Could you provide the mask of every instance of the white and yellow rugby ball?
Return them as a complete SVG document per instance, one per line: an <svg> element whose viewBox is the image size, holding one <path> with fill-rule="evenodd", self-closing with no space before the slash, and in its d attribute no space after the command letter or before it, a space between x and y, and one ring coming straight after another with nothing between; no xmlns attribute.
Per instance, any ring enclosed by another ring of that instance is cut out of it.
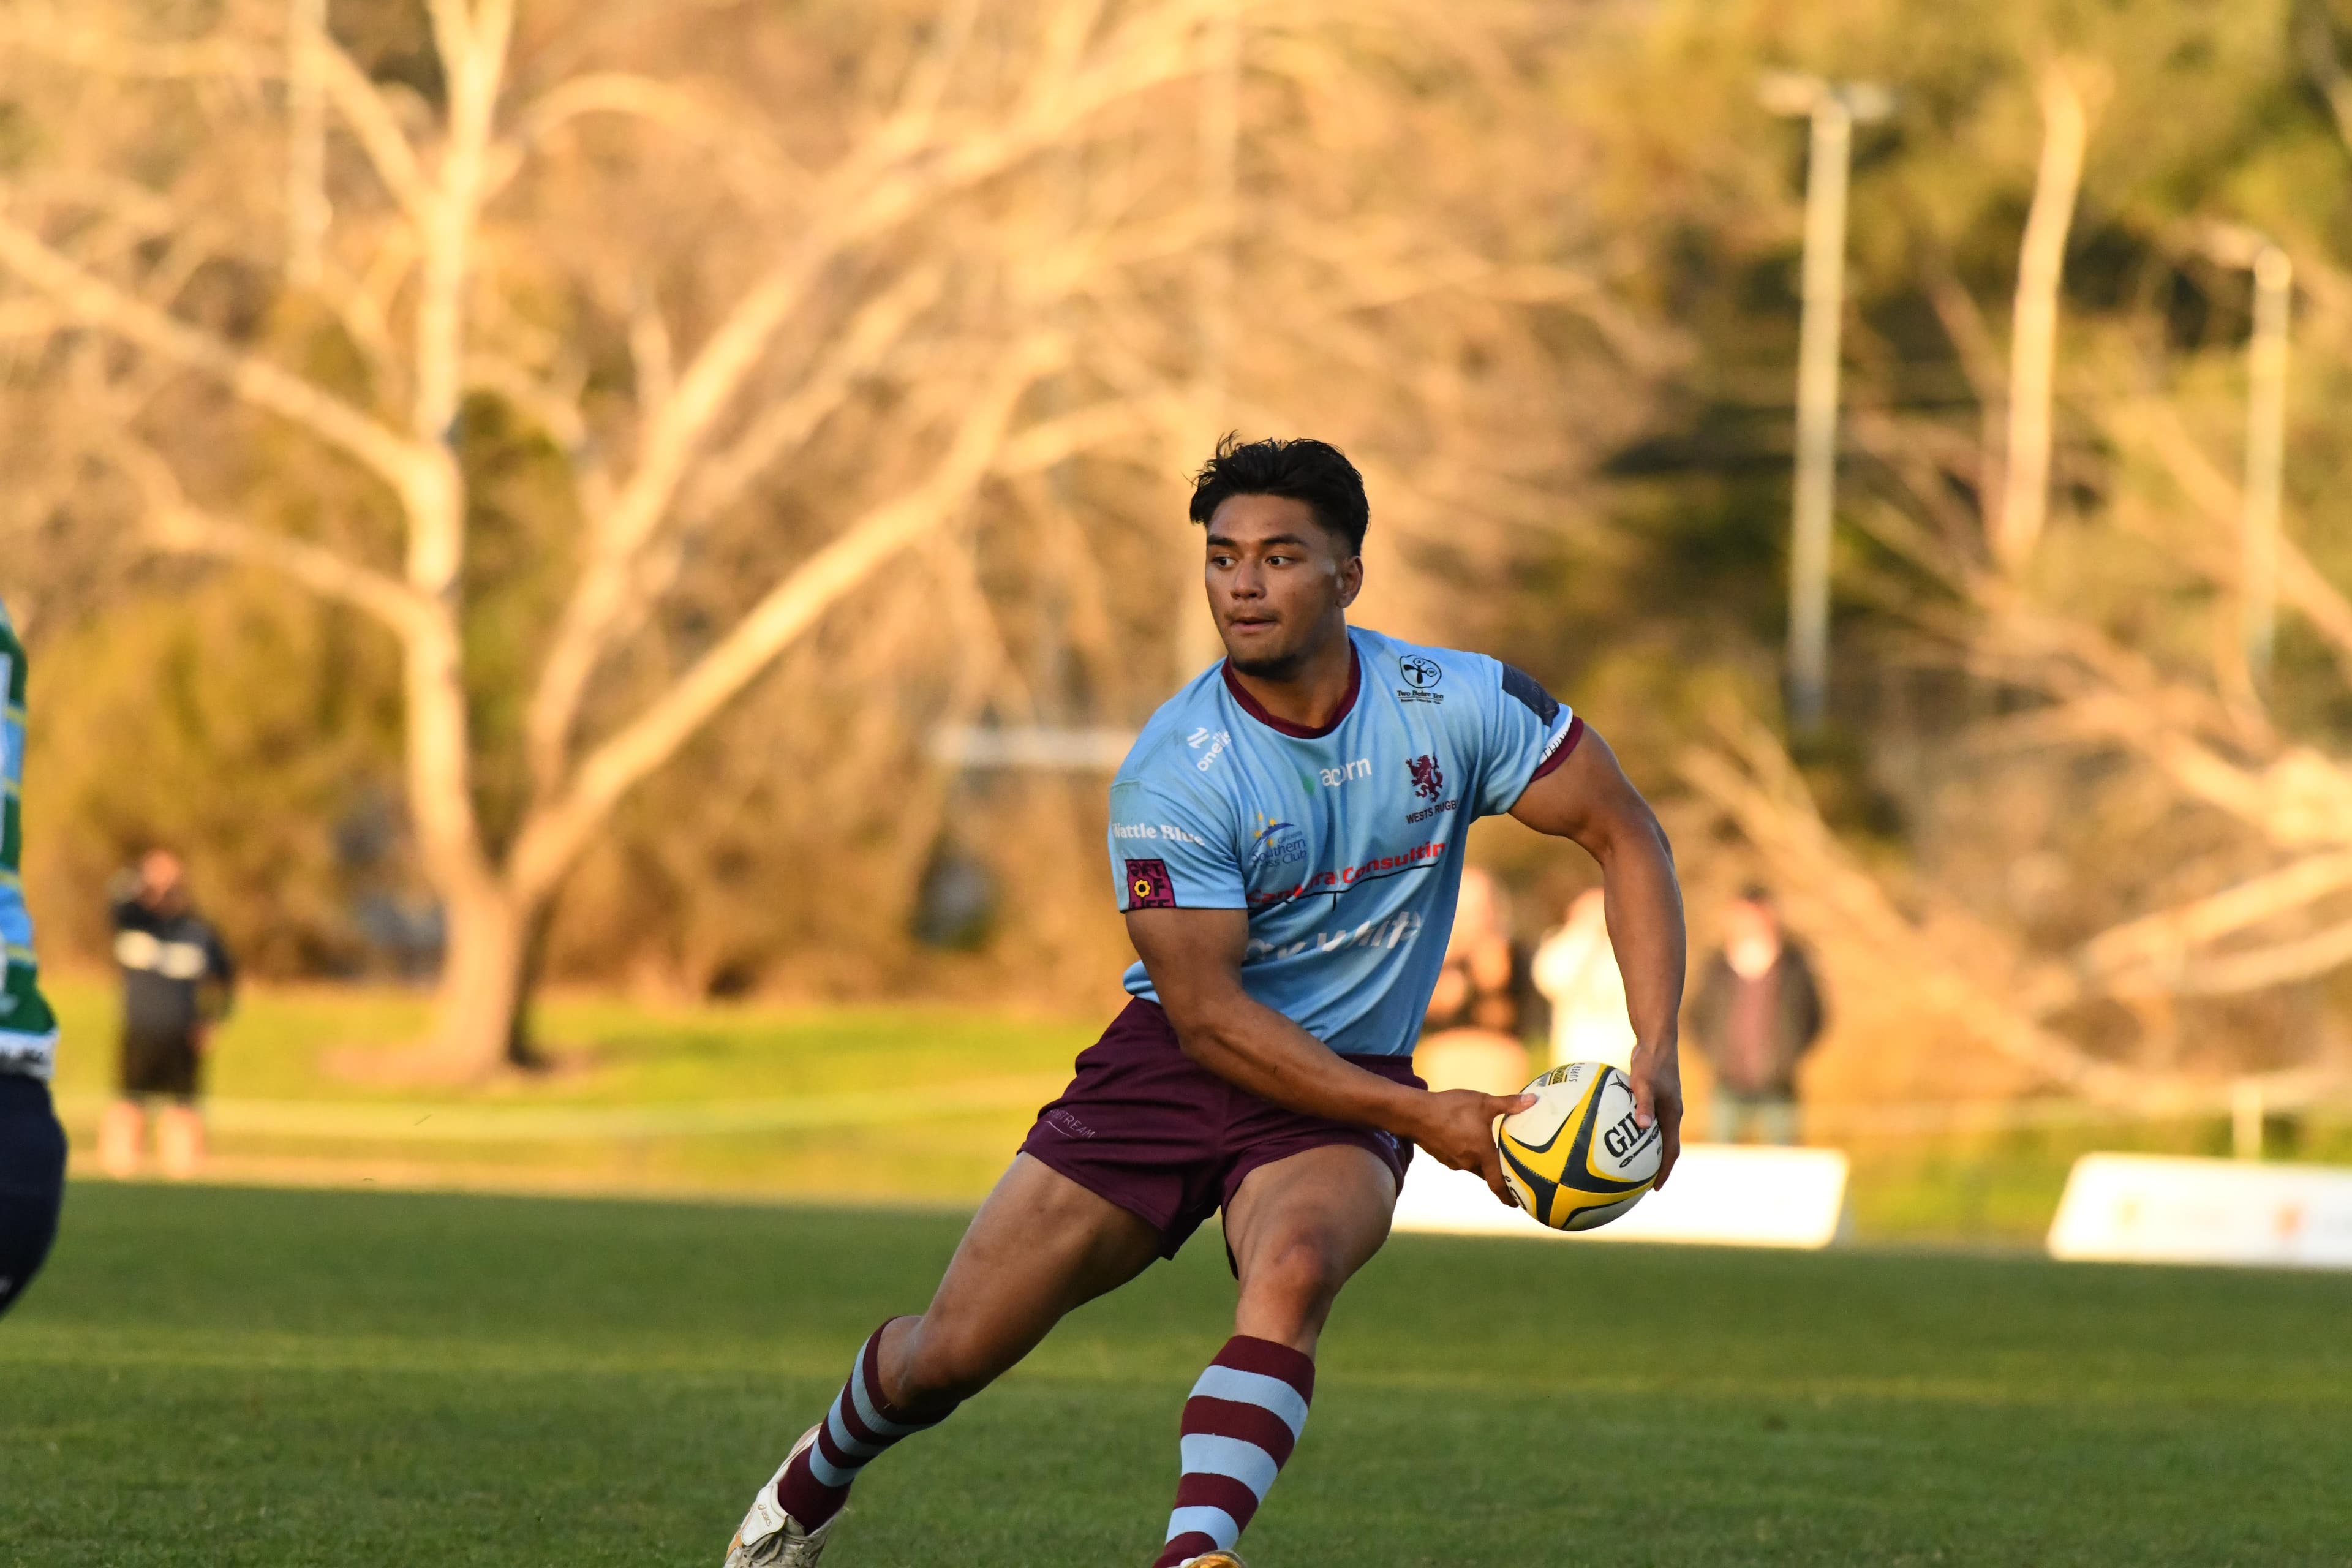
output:
<svg viewBox="0 0 2352 1568"><path fill-rule="evenodd" d="M1625 1073L1612 1065L1586 1061L1559 1067L1536 1078L1523 1091L1538 1097L1537 1105L1499 1120L1496 1134L1506 1180L1525 1210L1549 1227L1570 1231L1590 1230L1607 1224L1631 1210L1654 1184L1663 1156L1663 1138L1656 1123L1643 1129L1635 1123L1633 1089Z"/></svg>

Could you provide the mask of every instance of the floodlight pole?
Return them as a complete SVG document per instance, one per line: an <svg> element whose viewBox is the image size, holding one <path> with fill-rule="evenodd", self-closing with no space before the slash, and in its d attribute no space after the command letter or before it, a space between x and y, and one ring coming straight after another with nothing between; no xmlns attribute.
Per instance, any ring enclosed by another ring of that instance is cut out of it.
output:
<svg viewBox="0 0 2352 1568"><path fill-rule="evenodd" d="M1827 674L1829 589L1843 300L1843 280L1852 118L1835 94L1822 93L1811 112L1804 236L1801 319L1797 395L1795 474L1790 574L1789 672L1791 720L1801 731L1816 729L1823 719Z"/></svg>
<svg viewBox="0 0 2352 1568"><path fill-rule="evenodd" d="M2251 263L2254 285L2253 323L2249 350L2250 374L2245 492L2242 547L2242 635L2250 674L2258 688L2268 683L2275 637L2286 379L2293 269L2289 255L2276 244L2265 243Z"/></svg>
<svg viewBox="0 0 2352 1568"><path fill-rule="evenodd" d="M1809 77L1775 73L1762 83L1761 100L1776 113L1806 115L1810 122L1802 274L1787 656L1790 710L1793 729L1817 730L1824 716L1828 658L1828 621L1847 201L1853 123L1881 117L1891 106L1885 90L1871 83L1833 84Z"/></svg>

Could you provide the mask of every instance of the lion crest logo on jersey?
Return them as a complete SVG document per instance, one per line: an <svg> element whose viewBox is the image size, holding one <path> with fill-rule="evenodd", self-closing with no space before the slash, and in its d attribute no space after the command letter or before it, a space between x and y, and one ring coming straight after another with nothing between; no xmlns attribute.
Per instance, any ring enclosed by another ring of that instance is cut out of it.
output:
<svg viewBox="0 0 2352 1568"><path fill-rule="evenodd" d="M1434 754L1426 754L1409 759L1408 765L1415 795L1433 802L1439 797L1444 786L1444 775Z"/></svg>

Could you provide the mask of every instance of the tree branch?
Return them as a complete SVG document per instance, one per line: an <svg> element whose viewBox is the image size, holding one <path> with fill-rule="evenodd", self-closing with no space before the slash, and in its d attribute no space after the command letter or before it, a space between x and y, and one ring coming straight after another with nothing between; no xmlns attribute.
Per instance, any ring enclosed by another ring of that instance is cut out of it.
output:
<svg viewBox="0 0 2352 1568"><path fill-rule="evenodd" d="M2352 150L2352 80L2348 80L2336 38L2334 13L2327 0L2292 0L2289 20L2289 40L2307 81L2326 105L2339 142Z"/></svg>
<svg viewBox="0 0 2352 1568"><path fill-rule="evenodd" d="M415 226L422 260L413 331L412 431L430 457L409 500L406 574L413 586L441 598L457 587L466 544L466 484L454 447L456 416L464 390L470 323L467 307L479 226L484 162L506 64L512 18L512 0L480 0L473 9L463 0L428 0L447 94L447 128L439 164Z"/></svg>
<svg viewBox="0 0 2352 1568"><path fill-rule="evenodd" d="M2066 246L2078 195L2092 111L2082 87L2063 62L2044 67L2039 90L2046 127L2035 188L2021 245L2015 292L2006 444L2003 454L2004 490L1994 539L1996 555L2012 571L2032 556L2047 511L2052 428L2053 382L2060 290Z"/></svg>
<svg viewBox="0 0 2352 1568"><path fill-rule="evenodd" d="M264 531L186 506L151 516L150 535L161 549L265 565L320 595L363 610L400 636L411 632L424 602L395 578L360 566L320 546Z"/></svg>
<svg viewBox="0 0 2352 1568"><path fill-rule="evenodd" d="M2152 662L2084 625L2031 610L2013 599L1998 619L2004 642L1982 647L2019 680L2063 701L2085 728L2143 755L2188 794L2245 821L2282 848L2300 851L2352 845L2352 772L2307 745L2294 745L2269 752L2260 765L2238 763L2206 738L2234 733L2236 728L2226 707L2203 689L2167 678Z"/></svg>
<svg viewBox="0 0 2352 1568"><path fill-rule="evenodd" d="M404 490L414 481L417 449L355 407L310 383L217 337L164 313L78 265L19 225L0 216L0 263L80 319L145 349L217 379L243 399L284 418L360 461L393 487Z"/></svg>
<svg viewBox="0 0 2352 1568"><path fill-rule="evenodd" d="M992 384L969 408L947 453L925 484L870 511L796 568L654 704L589 754L562 797L532 812L517 841L508 875L519 900L528 904L551 886L624 794L671 756L709 719L735 697L785 647L896 552L944 525L961 510L988 473L1015 408L1032 383L1059 358L1060 345L1042 340L1010 356Z"/></svg>
<svg viewBox="0 0 2352 1568"><path fill-rule="evenodd" d="M1977 301L1953 271L1948 257L1935 240L1922 241L1928 253L1921 268L1924 289L1943 330L1953 347L1979 408L1979 466L1976 487L1981 512L1989 514L2000 486L2009 392L2000 351ZM1927 224L1915 220L1915 229L1925 234Z"/></svg>
<svg viewBox="0 0 2352 1568"><path fill-rule="evenodd" d="M674 344L657 297L642 289L632 304L627 336L631 362L635 399L641 412L656 418L674 390L675 372Z"/></svg>
<svg viewBox="0 0 2352 1568"><path fill-rule="evenodd" d="M1169 6L1125 26L1096 64L1072 58L1037 74L1013 118L988 132L910 139L910 126L930 127L940 80L961 47L953 13L935 39L929 63L919 68L897 113L833 171L814 208L823 216L796 248L742 296L692 357L658 408L648 410L635 468L598 520L591 557L553 642L526 726L533 776L551 789L589 679L625 610L637 558L664 521L702 444L813 283L838 256L931 203L1001 172L1120 95L1138 92L1191 68L1164 36L1171 16L1189 28L1192 10ZM797 425L829 405L822 376L754 430L710 472L702 500L715 506L772 458L760 450L772 440L781 446ZM852 329L848 353L853 362L869 335L878 344L892 313L912 302L894 292L869 308L882 314ZM1076 0L1065 20L1087 10Z"/></svg>
<svg viewBox="0 0 2352 1568"><path fill-rule="evenodd" d="M1031 425L1006 444L997 464L998 472L1009 475L1033 473L1055 467L1088 450L1133 441L1164 428L1191 411L1191 404L1180 394L1171 392L1154 400L1111 397Z"/></svg>
<svg viewBox="0 0 2352 1568"><path fill-rule="evenodd" d="M2187 903L2115 926L2082 946L2077 964L2093 981L2110 978L2136 966L2165 971L2179 971L2189 950L2313 902L2352 885L2352 851L2323 852Z"/></svg>
<svg viewBox="0 0 2352 1568"><path fill-rule="evenodd" d="M525 716L526 752L535 787L545 798L560 784L572 731L590 679L614 643L649 614L651 604L636 571L651 535L668 509L668 497L645 494L634 481L622 497L597 510L591 556L564 609ZM944 275L938 268L919 268L861 309L836 346L793 393L763 413L732 446L706 462L681 504L689 522L704 521L731 504L759 473L808 437L897 343L908 325L938 297Z"/></svg>
<svg viewBox="0 0 2352 1568"><path fill-rule="evenodd" d="M1013 119L989 132L940 135L917 146L904 145L908 118L897 115L827 177L818 221L796 248L741 297L690 360L669 397L646 426L636 468L616 498L596 547L610 576L595 589L601 603L582 609L583 628L593 628L612 612L602 602L626 581L628 565L662 521L697 450L815 279L845 250L887 230L929 203L999 174L1115 100L1173 79L1192 68L1184 51L1170 47L1169 32L1190 28L1198 5L1158 7L1121 27L1099 60L1073 68L1065 78L1040 72ZM952 58L951 26L936 47ZM931 89L916 86L914 102ZM913 118L929 125L928 110Z"/></svg>
<svg viewBox="0 0 2352 1568"><path fill-rule="evenodd" d="M2237 817L2279 847L2300 853L2352 845L2352 771L2308 746L2259 745L2260 763L2240 763L2214 743L2213 736L2242 741L2244 731L2226 704L2203 689L2168 677L2148 658L2119 645L2093 626L2036 608L2008 580L1913 549L1910 557L1944 579L1977 612L1981 626L1949 628L1972 666L2048 695L2079 734L2095 736L2141 755L2188 795ZM1901 540L1884 532L1880 536L1901 549Z"/></svg>
<svg viewBox="0 0 2352 1568"><path fill-rule="evenodd" d="M2263 948L2203 959L2186 965L2166 988L2181 994L2228 994L2257 990L2322 975L2352 961L2352 921L2336 924L2313 935Z"/></svg>
<svg viewBox="0 0 2352 1568"><path fill-rule="evenodd" d="M160 549L260 565L274 571L319 595L365 611L404 639L415 631L419 616L429 612L429 605L396 578L352 561L326 548L219 516L190 502L164 460L146 447L123 440L111 445L110 455L142 494L149 539Z"/></svg>
<svg viewBox="0 0 2352 1568"><path fill-rule="evenodd" d="M587 418L575 400L531 374L526 367L503 355L478 350L468 353L465 366L467 384L499 395L541 428L559 447L575 455L591 443Z"/></svg>
<svg viewBox="0 0 2352 1568"><path fill-rule="evenodd" d="M792 394L762 413L727 449L711 457L684 497L683 509L692 519L709 518L734 502L758 474L806 440L859 382L879 367L916 320L940 298L946 277L943 268L930 265L914 269L857 310L838 342Z"/></svg>
<svg viewBox="0 0 2352 1568"><path fill-rule="evenodd" d="M426 181L414 150L376 86L331 37L322 30L313 43L326 94L362 147L386 190L413 221L421 221L426 206Z"/></svg>
<svg viewBox="0 0 2352 1568"><path fill-rule="evenodd" d="M419 222L425 267L416 308L414 432L422 441L445 443L461 395L467 324L465 305L482 197L486 154L506 62L512 12L511 0L479 0L479 16L470 15L465 0L430 0L429 7L448 90L448 124L439 168Z"/></svg>
<svg viewBox="0 0 2352 1568"><path fill-rule="evenodd" d="M2210 1097L2204 1085L2127 1070L2094 1058L2012 1005L2012 998L2039 990L2000 937L1956 910L1940 910L1930 931L1903 915L1874 878L1855 864L1819 816L1803 784L1776 740L1748 720L1723 721L1723 745L1685 750L1678 763L1682 775L1773 864L1777 879L1846 926L1927 1005L1954 1019L2003 1056L2051 1081L2095 1101L2145 1110L2201 1102Z"/></svg>
<svg viewBox="0 0 2352 1568"><path fill-rule="evenodd" d="M759 178L804 195L813 183L807 170L757 123L720 114L679 85L632 73L604 70L569 79L530 102L518 118L514 129L493 152L485 183L486 195L500 192L518 175L530 149L561 126L590 114L605 113L639 119L689 138L734 162L747 163Z"/></svg>
<svg viewBox="0 0 2352 1568"><path fill-rule="evenodd" d="M976 22L980 0L950 0L933 26L930 39L903 84L898 100L877 140L881 143L908 149L929 141L933 120Z"/></svg>
<svg viewBox="0 0 2352 1568"><path fill-rule="evenodd" d="M197 80L221 78L241 82L268 82L282 75L282 58L230 37L212 37L180 43L147 43L76 25L55 5L18 4L13 16L0 16L0 42L104 75L122 79L155 80Z"/></svg>
<svg viewBox="0 0 2352 1568"><path fill-rule="evenodd" d="M2169 478L2216 527L2195 534L2190 542L2200 570L2218 584L2233 584L2238 568L2235 551L2226 542L2234 539L2243 521L2243 500L2241 486L2207 455L2170 401L2146 398L2113 410L2105 424L2161 465ZM2295 542L2283 531L2278 540L2281 596L2323 637L2347 677L2352 679L2352 600L2326 580Z"/></svg>

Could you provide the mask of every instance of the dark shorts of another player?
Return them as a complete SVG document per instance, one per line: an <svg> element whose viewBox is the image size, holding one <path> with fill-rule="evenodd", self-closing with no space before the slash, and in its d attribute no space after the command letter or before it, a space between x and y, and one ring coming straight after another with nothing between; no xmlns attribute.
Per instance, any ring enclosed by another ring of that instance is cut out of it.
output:
<svg viewBox="0 0 2352 1568"><path fill-rule="evenodd" d="M1382 1161L1401 1186L1412 1147L1384 1131L1289 1110L1234 1086L1185 1056L1161 1007L1140 998L1131 1001L1097 1041L1076 1058L1076 1075L1060 1098L1043 1108L1021 1151L1159 1229L1163 1256L1172 1258L1195 1229L1233 1197L1245 1177L1259 1167L1314 1148L1335 1144L1362 1147ZM1345 1059L1391 1080L1423 1088L1407 1057L1349 1057Z"/></svg>
<svg viewBox="0 0 2352 1568"><path fill-rule="evenodd" d="M55 1116L47 1086L37 1079L12 1073L0 1073L0 1313L5 1313L39 1269L54 1241L64 1185L67 1147L65 1135Z"/></svg>
<svg viewBox="0 0 2352 1568"><path fill-rule="evenodd" d="M200 1088L200 1055L194 1037L184 1034L153 1034L126 1030L122 1037L120 1062L120 1089L125 1098L168 1098L182 1103L193 1103Z"/></svg>

